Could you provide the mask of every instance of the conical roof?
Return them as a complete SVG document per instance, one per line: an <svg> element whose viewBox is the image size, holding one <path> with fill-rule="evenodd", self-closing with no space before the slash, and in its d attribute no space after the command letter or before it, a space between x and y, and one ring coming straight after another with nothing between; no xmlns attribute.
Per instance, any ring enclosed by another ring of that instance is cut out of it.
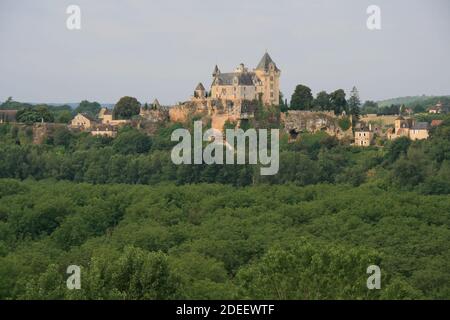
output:
<svg viewBox="0 0 450 320"><path fill-rule="evenodd" d="M275 70L279 70L278 69L276 66L276 65L268 53L266 52L260 61L256 68L258 70L268 70L269 68L270 63L273 63Z"/></svg>
<svg viewBox="0 0 450 320"><path fill-rule="evenodd" d="M198 91L196 90L200 90L204 91L205 89L202 83L200 82L197 86L195 90Z"/></svg>
<svg viewBox="0 0 450 320"><path fill-rule="evenodd" d="M221 73L220 72L220 71L217 65L216 64L212 75L215 76Z"/></svg>

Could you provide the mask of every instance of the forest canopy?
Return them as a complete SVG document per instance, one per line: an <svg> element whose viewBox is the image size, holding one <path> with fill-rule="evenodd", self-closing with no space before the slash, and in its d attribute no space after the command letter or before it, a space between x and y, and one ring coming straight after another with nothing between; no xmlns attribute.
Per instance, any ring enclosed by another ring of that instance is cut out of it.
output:
<svg viewBox="0 0 450 320"><path fill-rule="evenodd" d="M443 299L450 297L450 271L448 267L450 256L450 202L448 196L428 196L410 192L389 192L372 185L355 188L344 185L325 184L302 187L291 185L269 186L263 185L243 188L214 184L177 186L170 184L156 186L102 185L44 180L39 182L2 179L0 186L0 299L171 299L175 298L200 299L394 299L412 298ZM382 271L381 290L368 290L366 286L366 268L371 264L379 265ZM81 268L81 290L66 290L66 267L78 264Z"/></svg>

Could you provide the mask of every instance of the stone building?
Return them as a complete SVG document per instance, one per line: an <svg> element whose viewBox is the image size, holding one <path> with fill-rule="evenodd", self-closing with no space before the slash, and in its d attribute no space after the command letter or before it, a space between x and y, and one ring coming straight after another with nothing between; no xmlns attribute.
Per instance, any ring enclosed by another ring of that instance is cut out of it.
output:
<svg viewBox="0 0 450 320"><path fill-rule="evenodd" d="M356 131L355 132L355 146L358 146L367 147L371 145L373 140L374 136L373 132L368 128L361 128L360 130Z"/></svg>
<svg viewBox="0 0 450 320"><path fill-rule="evenodd" d="M268 53L266 52L258 64L256 68L251 71L242 63L236 68L234 72L222 73L216 64L213 74L213 79L211 87L211 98L229 101L239 104L244 100L257 100L261 98L262 102L266 105L279 105L279 93L280 87L279 83L281 72Z"/></svg>
<svg viewBox="0 0 450 320"><path fill-rule="evenodd" d="M99 120L103 123L107 124L111 122L113 119L113 114L111 110L105 107L102 107L98 115Z"/></svg>
<svg viewBox="0 0 450 320"><path fill-rule="evenodd" d="M72 119L70 127L77 128L81 130L86 130L91 128L96 122L96 120L87 114L85 113L79 113Z"/></svg>
<svg viewBox="0 0 450 320"><path fill-rule="evenodd" d="M406 137L412 140L416 140L427 139L429 135L429 126L427 122L418 122L416 123L414 119L410 118L405 118L400 116L395 120L394 127L387 130L387 139L392 140L401 137Z"/></svg>
<svg viewBox="0 0 450 320"><path fill-rule="evenodd" d="M98 119L101 124L113 126L118 126L128 124L130 123L130 120L122 119L114 119L113 115L113 111L105 107L102 107L98 115Z"/></svg>
<svg viewBox="0 0 450 320"><path fill-rule="evenodd" d="M212 74L213 78L209 93L201 82L195 87L193 95L190 100L173 107L169 108L169 115L170 121L177 122L183 122L194 115L207 116L211 118L211 124L213 128L222 130L226 121L233 122L239 124L241 120L252 118L259 102L266 106L272 105L277 106L279 105L280 76L281 72L268 53L266 52L254 70L250 71L244 64L240 64L233 72L222 73L216 65Z"/></svg>
<svg viewBox="0 0 450 320"><path fill-rule="evenodd" d="M95 136L99 136L110 137L115 138L117 135L117 127L116 127L109 125L102 124L98 124L94 127L93 127L91 131L90 130L91 135Z"/></svg>
<svg viewBox="0 0 450 320"><path fill-rule="evenodd" d="M413 125L410 130L410 136L409 136L411 140L420 140L427 139L429 136L429 126L427 122L418 122Z"/></svg>
<svg viewBox="0 0 450 320"><path fill-rule="evenodd" d="M436 105L428 108L428 112L431 114L437 114L446 113L447 111L447 110L444 106L440 100Z"/></svg>

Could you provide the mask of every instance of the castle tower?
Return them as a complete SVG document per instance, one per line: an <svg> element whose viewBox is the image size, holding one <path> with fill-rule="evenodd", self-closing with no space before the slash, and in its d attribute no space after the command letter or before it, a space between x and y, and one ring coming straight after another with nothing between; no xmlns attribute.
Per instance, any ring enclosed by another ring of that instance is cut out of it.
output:
<svg viewBox="0 0 450 320"><path fill-rule="evenodd" d="M270 55L266 52L259 63L254 71L262 83L258 91L258 93L262 95L262 100L264 104L269 105L279 105L279 97L280 87L279 82L281 71L277 67L273 60L271 59Z"/></svg>
<svg viewBox="0 0 450 320"><path fill-rule="evenodd" d="M199 83L196 88L194 93L194 97L202 99L206 97L206 91L202 83Z"/></svg>
<svg viewBox="0 0 450 320"><path fill-rule="evenodd" d="M217 65L216 64L213 72L212 75L214 78L221 73L220 72L220 71Z"/></svg>

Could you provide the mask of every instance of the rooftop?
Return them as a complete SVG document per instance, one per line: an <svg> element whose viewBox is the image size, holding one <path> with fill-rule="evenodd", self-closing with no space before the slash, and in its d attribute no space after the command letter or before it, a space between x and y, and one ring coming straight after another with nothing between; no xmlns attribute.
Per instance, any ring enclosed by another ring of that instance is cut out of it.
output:
<svg viewBox="0 0 450 320"><path fill-rule="evenodd" d="M427 130L428 128L428 123L426 122L418 122L414 125L413 125L411 129L416 130Z"/></svg>

